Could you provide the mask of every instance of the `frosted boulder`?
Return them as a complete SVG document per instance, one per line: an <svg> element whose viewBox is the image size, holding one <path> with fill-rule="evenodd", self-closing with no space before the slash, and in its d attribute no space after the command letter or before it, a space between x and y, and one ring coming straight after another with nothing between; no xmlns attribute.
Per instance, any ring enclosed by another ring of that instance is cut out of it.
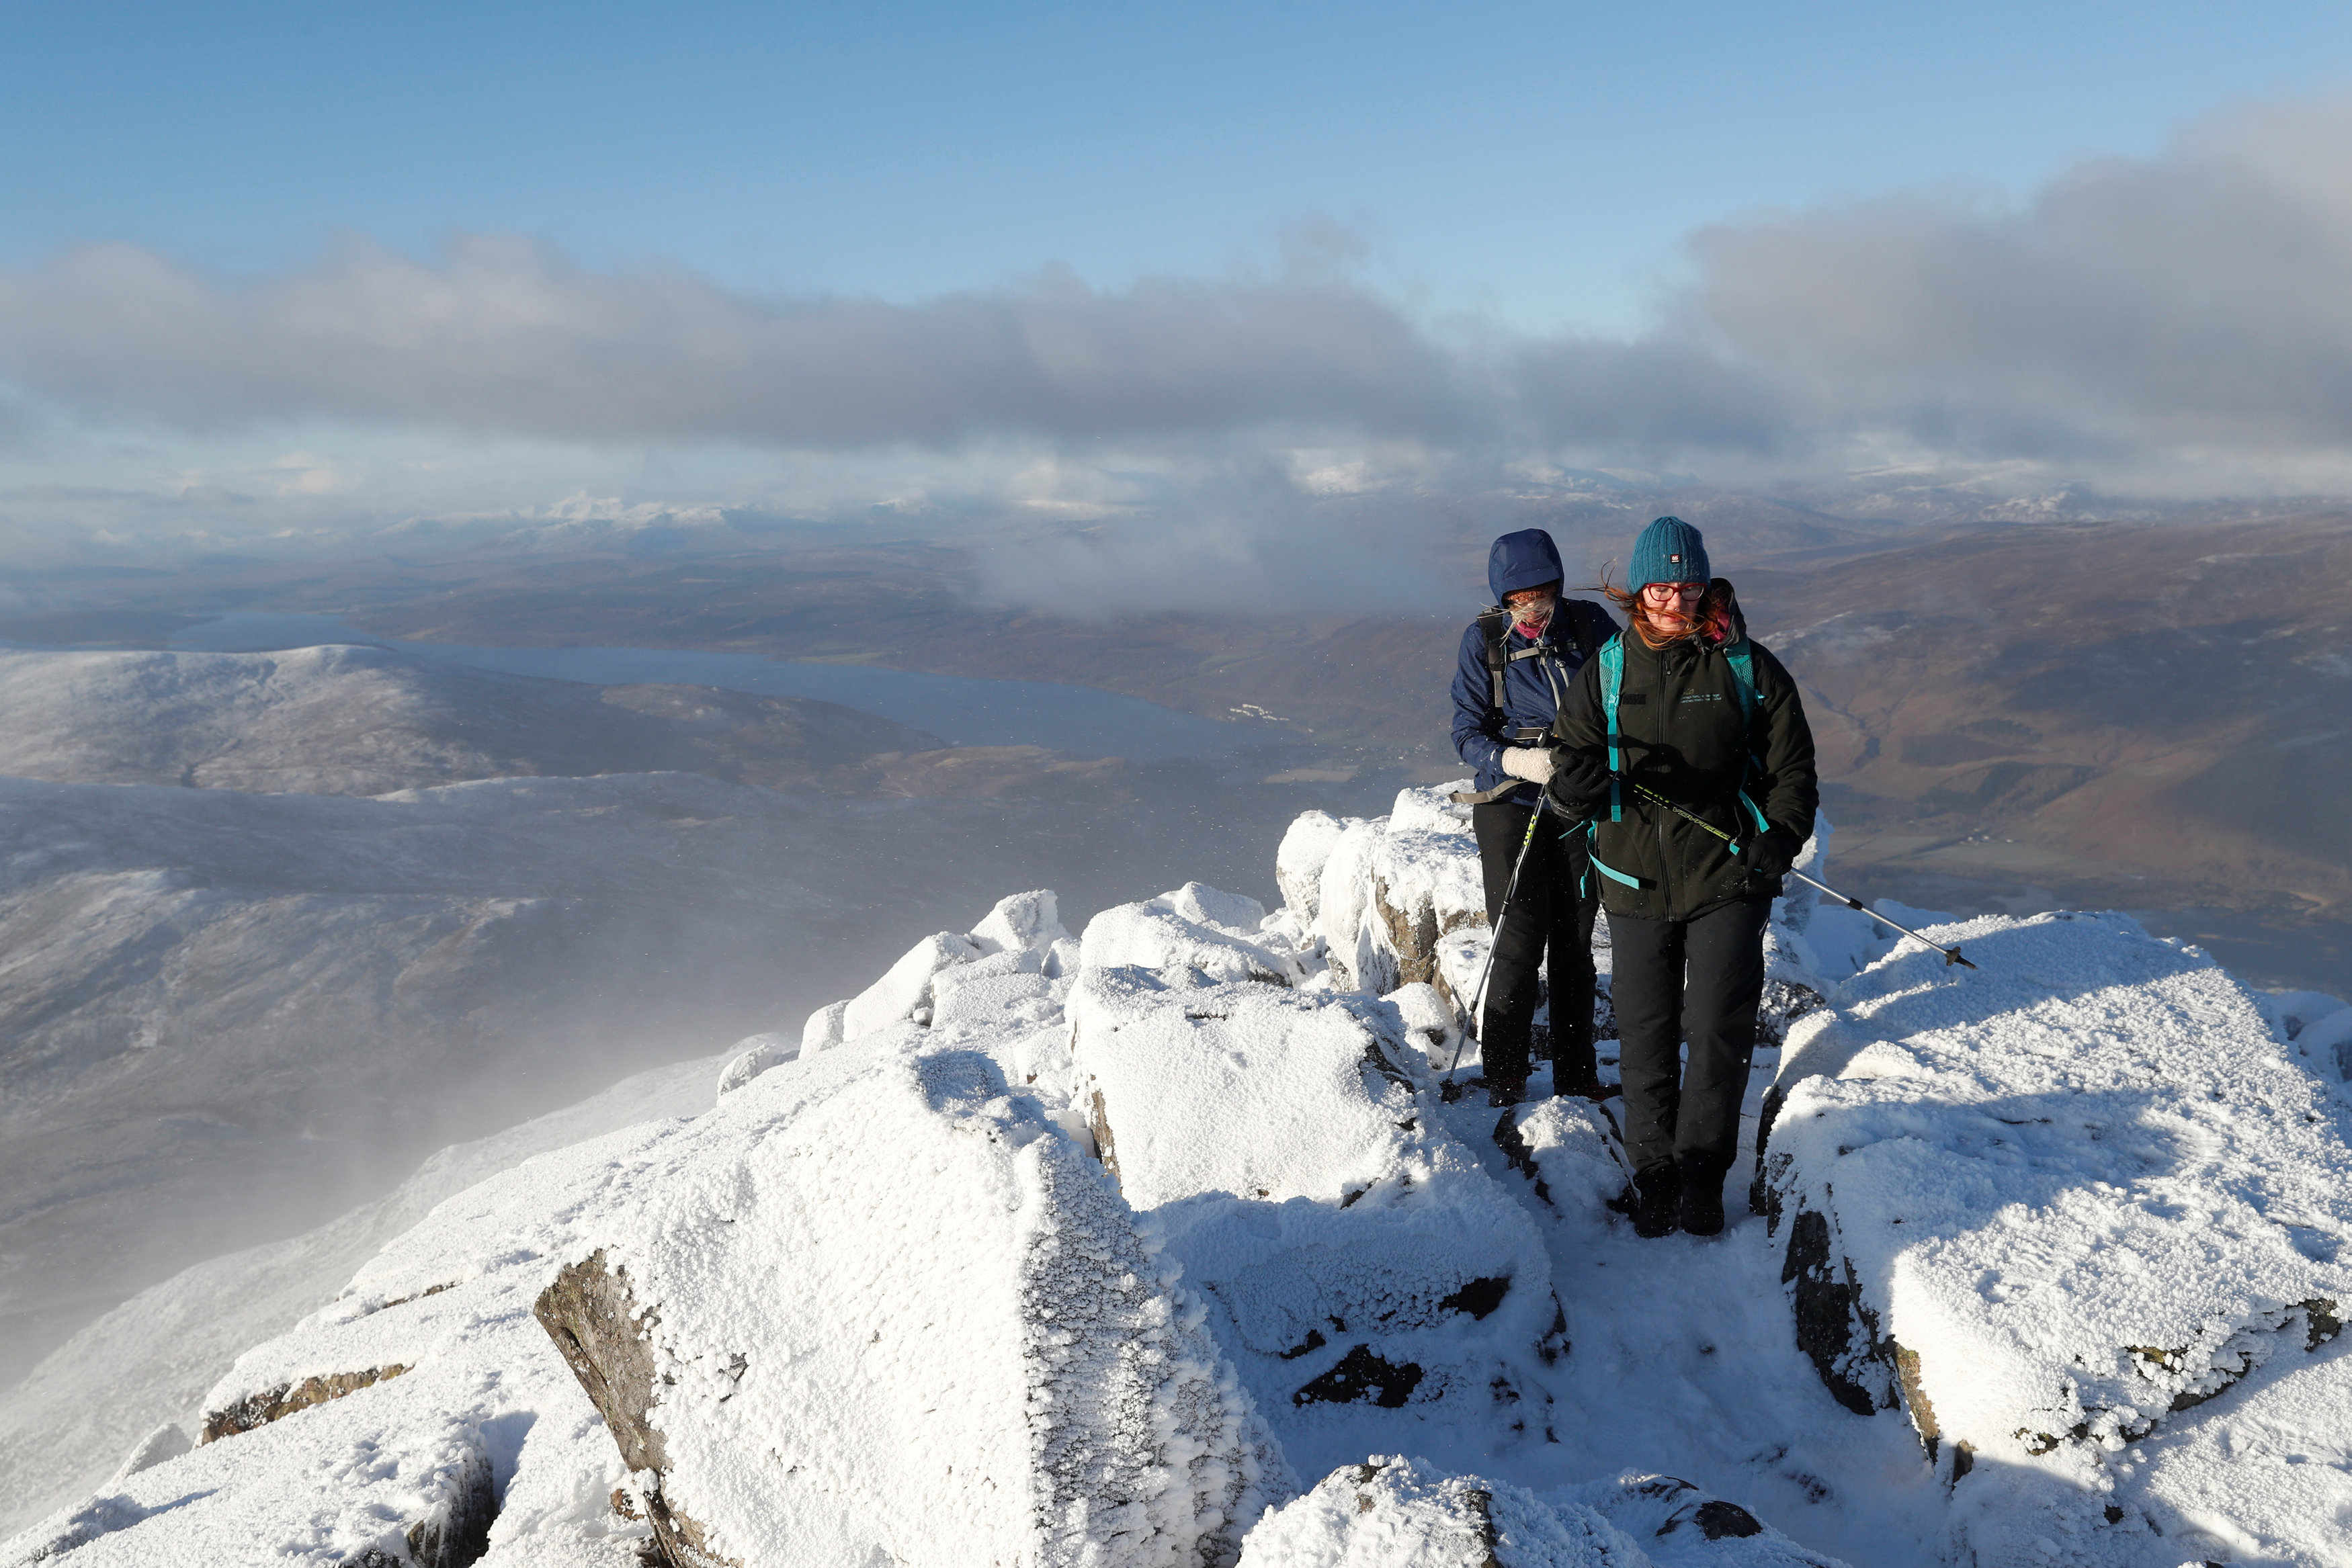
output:
<svg viewBox="0 0 2352 1568"><path fill-rule="evenodd" d="M79 1568L151 1568L160 1563L269 1563L320 1565L361 1563L458 1568L481 1557L496 1510L490 1458L480 1430L462 1417L425 1413L386 1427L380 1408L353 1401L331 1404L287 1421L147 1464L111 1481L107 1491L37 1524L0 1547L0 1563L14 1568L60 1559Z"/></svg>
<svg viewBox="0 0 2352 1568"><path fill-rule="evenodd" d="M805 1021L800 1049L808 1054L908 1021L927 1025L931 1021L940 975L984 959L1003 960L990 974L1018 972L1057 976L1075 964L1076 946L1058 919L1056 896L1051 890L1034 890L1002 898L969 934L939 933L914 946L859 996L819 1009Z"/></svg>
<svg viewBox="0 0 2352 1568"><path fill-rule="evenodd" d="M928 1024L933 996L933 977L941 970L980 958L982 949L968 936L942 932L925 939L903 955L882 977L847 1003L841 1021L844 1039L856 1039L905 1020Z"/></svg>
<svg viewBox="0 0 2352 1568"><path fill-rule="evenodd" d="M607 1244L567 1265L534 1309L614 1432L656 1534L672 1552L749 1562L859 1563L877 1550L922 1561L1210 1563L1231 1560L1245 1523L1283 1487L1282 1465L1228 1368L1175 1292L1175 1271L1152 1259L1101 1172L979 1052L949 1051L898 1059L749 1147L728 1152L656 1214L611 1218Z"/></svg>
<svg viewBox="0 0 2352 1568"><path fill-rule="evenodd" d="M1674 1568L1711 1563L1725 1568L1840 1568L1836 1561L1796 1545L1734 1503L1713 1499L1677 1479L1643 1476L1542 1493L1476 1476L1450 1474L1418 1459L1385 1455L1334 1471L1310 1491L1271 1515L1249 1536L1241 1568Z"/></svg>
<svg viewBox="0 0 2352 1568"><path fill-rule="evenodd" d="M1261 1399L1286 1406L1492 1401L1496 1380L1517 1388L1515 1364L1557 1354L1549 1260L1533 1221L1463 1147L1435 1129L1432 1074L1392 1006L1361 995L1284 991L1245 982L1209 988L1169 988L1145 971L1083 971L1068 1005L1077 1072L1093 1112L1096 1140L1131 1204L1150 1211L1191 1281L1215 1299L1219 1336Z"/></svg>
<svg viewBox="0 0 2352 1568"><path fill-rule="evenodd" d="M1087 970L1130 969L1152 973L1173 984L1216 984L1227 981L1255 981L1290 987L1305 979L1305 967L1297 954L1271 944L1270 935L1262 931L1265 911L1255 901L1193 883L1150 900L1104 910L1089 921L1080 940L1080 965Z"/></svg>
<svg viewBox="0 0 2352 1568"><path fill-rule="evenodd" d="M985 954L1027 954L1039 960L1030 967L1058 974L1058 967L1049 962L1058 945L1069 942L1070 936L1058 918L1057 897L1052 890L1036 890L1003 898L970 934L971 941Z"/></svg>
<svg viewBox="0 0 2352 1568"><path fill-rule="evenodd" d="M1534 1186L1539 1201L1561 1217L1598 1224L1608 1208L1628 1207L1633 1176L1613 1127L1601 1108L1577 1097L1549 1097L1513 1111L1498 1138L1511 1162Z"/></svg>
<svg viewBox="0 0 2352 1568"><path fill-rule="evenodd" d="M1424 981L1402 987L1383 998L1397 1009L1409 1041L1433 1064L1453 1061L1464 1041L1464 1016L1444 995Z"/></svg>
<svg viewBox="0 0 2352 1568"><path fill-rule="evenodd" d="M1904 1408L1948 1477L1965 1477L1980 1457L2074 1472L2204 1403L2264 1364L2297 1360L2335 1334L2352 1291L2352 1155L2343 1111L2273 1030L2251 995L2199 952L2151 938L2126 916L2059 914L1937 927L1938 941L1964 943L1979 971L1957 969L1909 942L1846 983L1835 1007L1799 1020L1771 1093L1763 1182L1795 1307L1797 1337L1835 1396L1858 1412Z"/></svg>
<svg viewBox="0 0 2352 1568"><path fill-rule="evenodd" d="M1318 917L1320 880L1332 850L1355 819L1342 821L1318 810L1296 817L1279 844L1276 856L1276 880L1286 904L1310 928Z"/></svg>
<svg viewBox="0 0 2352 1568"><path fill-rule="evenodd" d="M1246 1525L1290 1491L1286 1466L1190 1296L1097 1165L980 1050L1019 1031L957 1024L948 1036L910 1023L768 1070L696 1118L651 1123L541 1156L452 1197L373 1260L333 1303L241 1357L205 1406L240 1416L209 1444L132 1475L23 1552L74 1531L123 1535L122 1563L245 1561L252 1539L318 1539L321 1560L358 1561L363 1542L338 1521L365 1519L386 1562L430 1561L394 1537L431 1517L431 1476L460 1473L465 1451L496 1455L505 1500L488 1535L491 1562L627 1562L630 1550L660 1551L674 1563L835 1564L874 1561L1213 1564L1231 1562ZM335 1481L358 1455L383 1487ZM219 1499L153 1511L207 1486Z"/></svg>
<svg viewBox="0 0 2352 1568"><path fill-rule="evenodd" d="M845 1038L845 1018L849 1002L845 999L831 1003L814 1011L804 1022L801 1042L801 1053L806 1056L842 1043Z"/></svg>
<svg viewBox="0 0 2352 1568"><path fill-rule="evenodd" d="M780 1033L764 1033L750 1036L737 1042L732 1055L721 1071L716 1092L721 1096L740 1088L769 1069L797 1057L803 1048L803 1042Z"/></svg>
<svg viewBox="0 0 2352 1568"><path fill-rule="evenodd" d="M1444 799L1450 786L1401 791L1390 816L1368 821L1350 820L1325 852L1316 892L1317 925L1339 985L1385 992L1411 983L1429 983L1457 1006L1465 1004L1484 953L1485 904L1476 845L1467 823Z"/></svg>
<svg viewBox="0 0 2352 1568"><path fill-rule="evenodd" d="M1452 1475L1402 1456L1382 1456L1334 1471L1310 1491L1270 1516L1251 1533L1240 1568L1648 1568L1638 1546L1586 1510L1562 1513L1520 1488L1475 1476Z"/></svg>

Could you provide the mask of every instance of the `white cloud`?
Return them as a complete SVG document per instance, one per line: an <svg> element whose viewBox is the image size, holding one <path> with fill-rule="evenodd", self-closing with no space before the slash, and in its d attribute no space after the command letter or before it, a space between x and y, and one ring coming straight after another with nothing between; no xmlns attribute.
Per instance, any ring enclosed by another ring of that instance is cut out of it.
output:
<svg viewBox="0 0 2352 1568"><path fill-rule="evenodd" d="M1083 553L1031 565L1084 594L1087 559L1129 585L1190 555L1241 584L1314 571L1319 517L1420 517L1430 496L1550 491L1675 474L1730 485L1853 474L1863 486L2033 499L2079 482L2145 497L2352 490L2352 100L2249 105L2189 126L2157 157L2085 161L2017 203L1941 189L1737 220L1696 235L1696 280L1643 335L1518 339L1475 323L1431 324L1362 284L1339 237L1289 272L1094 288L1062 272L907 305L859 298L759 299L677 270L592 271L525 240L466 237L427 260L353 240L310 265L260 277L215 277L130 246L92 246L0 277L0 439L25 475L50 450L52 484L0 497L10 539L52 525L122 538L320 538L399 527L550 526L545 498L580 490L578 526L679 527L699 507L838 519L887 515L903 530L1098 524Z"/></svg>

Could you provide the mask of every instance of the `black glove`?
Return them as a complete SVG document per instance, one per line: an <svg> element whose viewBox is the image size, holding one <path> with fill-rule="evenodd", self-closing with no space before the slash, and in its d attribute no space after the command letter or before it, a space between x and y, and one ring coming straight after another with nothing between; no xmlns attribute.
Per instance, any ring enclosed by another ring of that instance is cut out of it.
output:
<svg viewBox="0 0 2352 1568"><path fill-rule="evenodd" d="M1599 756L1566 747L1558 747L1553 750L1554 768L1545 793L1553 805L1572 816L1585 816L1608 795L1609 775Z"/></svg>
<svg viewBox="0 0 2352 1568"><path fill-rule="evenodd" d="M1742 843L1738 858L1740 862L1751 874L1776 881L1787 874L1802 848L1802 841L1786 829L1773 828Z"/></svg>

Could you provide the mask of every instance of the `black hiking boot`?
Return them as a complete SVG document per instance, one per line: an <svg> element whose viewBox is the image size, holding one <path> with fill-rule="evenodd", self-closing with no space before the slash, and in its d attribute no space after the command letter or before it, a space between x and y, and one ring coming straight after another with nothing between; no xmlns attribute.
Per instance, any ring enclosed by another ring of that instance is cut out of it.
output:
<svg viewBox="0 0 2352 1568"><path fill-rule="evenodd" d="M1596 1073L1589 1071L1580 1073L1570 1068L1555 1064L1555 1094L1591 1102L1600 1097L1601 1086Z"/></svg>
<svg viewBox="0 0 2352 1568"><path fill-rule="evenodd" d="M1679 1209L1680 1228L1692 1236L1709 1237L1721 1233L1725 1225L1725 1211L1722 1200L1722 1176L1718 1175L1710 1179L1691 1177L1680 1194Z"/></svg>
<svg viewBox="0 0 2352 1568"><path fill-rule="evenodd" d="M1636 1236L1653 1239L1671 1235L1678 1228L1682 1187L1677 1175L1671 1167L1637 1175L1633 1225Z"/></svg>
<svg viewBox="0 0 2352 1568"><path fill-rule="evenodd" d="M1526 1097L1527 1080L1523 1078L1514 1080L1496 1078L1488 1080L1486 1084L1490 1107L1500 1108L1517 1106Z"/></svg>

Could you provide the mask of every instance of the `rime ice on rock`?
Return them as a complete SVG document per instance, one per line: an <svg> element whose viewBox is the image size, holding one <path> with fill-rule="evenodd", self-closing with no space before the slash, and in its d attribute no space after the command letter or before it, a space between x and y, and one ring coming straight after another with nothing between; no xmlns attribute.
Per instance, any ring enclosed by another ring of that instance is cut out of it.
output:
<svg viewBox="0 0 2352 1568"><path fill-rule="evenodd" d="M363 1563L457 1568L479 1559L496 1511L489 1454L479 1428L465 1411L444 1413L423 1407L389 1425L379 1409L339 1400L272 1425L139 1468L110 1481L109 1490L37 1524L0 1547L0 1563L10 1568L60 1560L75 1568L153 1568L157 1563L271 1563L317 1565Z"/></svg>
<svg viewBox="0 0 2352 1568"><path fill-rule="evenodd" d="M803 1047L791 1036L773 1032L755 1034L738 1041L718 1081L717 1094L723 1095L740 1088L771 1068L795 1058Z"/></svg>
<svg viewBox="0 0 2352 1568"><path fill-rule="evenodd" d="M331 1461L348 1431L384 1456L438 1453L467 1433L527 1433L490 1542L493 1563L586 1561L605 1543L654 1542L673 1564L966 1562L1181 1568L1230 1563L1247 1525L1290 1490L1286 1465L1185 1289L1098 1167L969 1037L907 1026L761 1073L695 1120L649 1124L544 1156L454 1197L368 1266L337 1302L246 1355L206 1403L212 1408L272 1407L271 1393L316 1382L342 1392L132 1476L45 1536L105 1528L129 1562L236 1560L237 1553L174 1552L208 1520L270 1521L323 1508L286 1477ZM409 1527L426 1519L430 1488L355 1489L334 1505ZM222 1489L215 1501L157 1511L194 1474ZM340 1375L397 1364L400 1375L365 1381Z"/></svg>
<svg viewBox="0 0 2352 1568"><path fill-rule="evenodd" d="M1374 1456L1369 1461L1335 1469L1309 1492L1272 1514L1249 1537L1240 1568L1843 1568L1837 1561L1797 1545L1736 1504L1715 1499L1675 1478L1641 1476L1539 1493L1475 1475L1452 1474L1403 1456Z"/></svg>
<svg viewBox="0 0 2352 1568"><path fill-rule="evenodd" d="M1466 824L1445 802L1446 787L1402 790L1388 818L1346 821L1335 837L1320 823L1303 834L1295 852L1286 838L1284 852L1303 870L1310 862L1318 867L1313 920L1339 987L1386 992L1414 982L1430 983L1457 1007L1465 1003L1484 952L1485 906L1476 848Z"/></svg>
<svg viewBox="0 0 2352 1568"><path fill-rule="evenodd" d="M2268 1363L2299 1359L2335 1335L2352 1294L2352 1155L2343 1112L2280 1042L2248 992L2198 951L2152 938L2126 916L2065 915L1985 918L1940 929L1981 966L1963 972L1909 942L1844 984L1833 1008L1798 1020L1774 1090L1765 1175L1801 1340L1834 1394L1857 1412L1902 1406L1965 1499L1970 1487L2009 1486L2031 1460L2077 1479ZM1986 1458L2011 1479L1987 1481Z"/></svg>
<svg viewBox="0 0 2352 1568"><path fill-rule="evenodd" d="M643 1429L634 1477L675 1560L858 1562L879 1547L920 1560L1210 1563L1230 1560L1249 1518L1286 1488L1280 1460L1168 1269L1153 1260L1102 1174L979 1051L948 1050L893 1058L744 1147L723 1148L652 1214L605 1217L601 1270L628 1283L636 1344L583 1358L644 1370L589 1386L617 1435Z"/></svg>
<svg viewBox="0 0 2352 1568"><path fill-rule="evenodd" d="M1172 984L1250 980L1287 988L1306 978L1304 963L1279 939L1264 931L1266 912L1255 901L1193 883L1154 899L1105 910L1089 921L1080 940L1081 970L1132 969L1158 974Z"/></svg>
<svg viewBox="0 0 2352 1568"><path fill-rule="evenodd" d="M811 1053L906 1022L930 1024L942 988L954 985L947 977L968 966L979 966L976 975L999 976L1018 973L1058 977L1075 958L1075 946L1058 919L1055 894L1049 890L1036 890L1003 898L970 934L940 933L915 945L877 980L855 998L832 1003L812 1014L803 1027L801 1050Z"/></svg>

